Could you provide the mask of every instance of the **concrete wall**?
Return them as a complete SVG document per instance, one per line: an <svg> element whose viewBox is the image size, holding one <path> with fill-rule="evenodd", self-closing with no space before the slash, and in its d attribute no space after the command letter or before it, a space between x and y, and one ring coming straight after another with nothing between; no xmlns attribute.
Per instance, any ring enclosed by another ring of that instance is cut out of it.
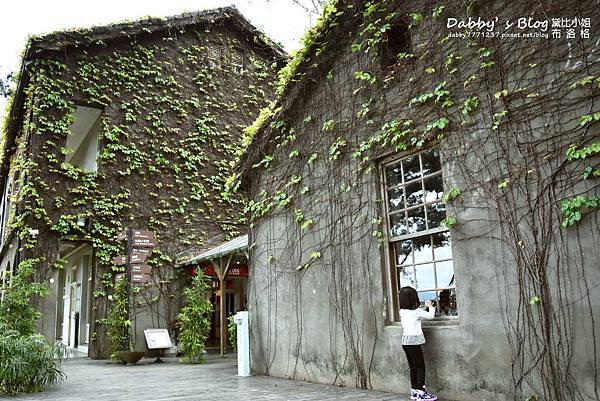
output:
<svg viewBox="0 0 600 401"><path fill-rule="evenodd" d="M516 249L505 218L511 210L502 203L506 196L489 197L505 177L532 164L520 143L529 141L550 147L559 165L577 127L582 105L588 107L590 99L579 93L559 117L551 111L564 97L554 92L542 100L510 104L516 125L499 132L517 132L506 137L491 129L491 116L498 111L492 92L497 88L548 88L547 81L582 79L583 70L563 68L568 57L585 57L593 51L593 40L575 56L566 42L535 55L507 40L469 45L456 41L439 42L444 28L430 19L411 31L414 49L427 49L436 61L414 61L401 66L385 82L375 53L350 52L350 44L360 42L361 22L345 16L337 32L311 62L319 66L303 72L305 77L282 103L282 112L273 117L277 127L267 127L259 137L257 164L265 154L274 156L268 169L253 168L247 181L253 202L273 205L265 216L257 216L251 227L249 300L252 368L255 373L295 379L407 393L410 387L406 361L401 347L402 327L394 318L394 296L388 283L390 273L387 237L380 248L373 231L388 229L372 222L383 215L378 165L387 157L405 155L390 145L374 146L367 164L351 154L365 141L379 133L385 121L414 119L421 131L428 122L448 114L453 121L441 141L429 140L441 149L445 190L457 186L462 192L460 199L449 206L449 213L460 223L451 229L453 262L457 286L458 317L424 324L427 386L445 399L473 399L491 401L522 399L540 388L539 378L532 374L521 387L515 388L512 366L519 340L526 349L543 328L539 325L516 341L517 308L529 308L529 278L518 266L527 265L529 255ZM544 265L551 283L549 297L562 299L560 334L572 353L568 358L569 369L585 400L594 397L597 360L594 339L585 333L598 332L600 325L591 317L599 311L600 298L598 265L598 213L594 211L577 227L561 230L557 199L553 199L536 220L524 211L529 206L526 193L537 193L548 176L544 167L531 183L520 175L507 191L514 191L514 209L527 218L514 226L521 231L523 244L536 240L539 232L527 226L529 220L548 223L553 244ZM437 106L421 108L407 105L412 97L432 88L443 79L422 70L430 66L439 69L452 50L466 61L450 91L456 101L478 93L482 102L476 115L461 117L461 109L446 113ZM478 45L493 49L502 68L488 75L479 70ZM478 8L476 13L518 17L527 7L503 8L506 4L497 1L492 8ZM372 73L379 79L374 89L356 82L355 71ZM414 3L409 10L400 5L394 9L400 13L417 10L428 16L430 4ZM462 83L474 73L485 75L487 84L471 87ZM338 158L330 158L332 146L340 138L347 140ZM368 122L354 116L371 98ZM533 74L527 69L536 62L548 69L546 74ZM449 2L446 16L458 15L457 3ZM336 121L334 130L322 129L327 121ZM582 144L597 134L583 133ZM300 223L310 218L315 223L302 228ZM511 150L499 157L499 148ZM574 184L560 194L572 193ZM535 118L528 115L531 110L539 111ZM297 187L289 182L299 176ZM556 64L547 63L551 54ZM281 192L292 198L288 203ZM520 62L527 53L526 65ZM301 155L291 156L294 149Z"/></svg>

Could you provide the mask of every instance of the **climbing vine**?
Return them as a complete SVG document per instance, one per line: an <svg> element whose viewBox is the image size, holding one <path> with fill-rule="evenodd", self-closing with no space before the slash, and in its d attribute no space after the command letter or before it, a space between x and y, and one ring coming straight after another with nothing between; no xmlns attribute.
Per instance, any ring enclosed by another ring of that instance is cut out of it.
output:
<svg viewBox="0 0 600 401"><path fill-rule="evenodd" d="M93 356L115 355L122 340L122 327L136 327L119 311L122 298L115 287L115 274L124 272L124 267L113 264L113 257L124 253L123 244L116 241L117 234L128 226L155 231L159 244L147 262L153 267L150 283L135 287L135 310L149 312L154 326L176 330L175 317L181 303L179 272L175 267L178 258L239 233L241 202L239 195L224 196L226 182L231 173L231 162L239 151L241 131L268 101L274 90L270 81L279 54L248 33L235 16L231 17L226 10L216 19L202 19L181 27L168 29L163 24L150 21L142 34L125 36L109 27L97 28L112 39L98 40L96 31L60 32L31 40L29 47L40 49L28 62L29 82L22 95L26 97L23 124L14 135L18 144L8 171L17 180L9 226L18 234L26 260L37 260L34 281L46 281L60 264L59 241L87 241L92 244L96 263L93 287L93 309L96 320L92 325ZM71 150L65 145L79 108L84 105L101 111L97 171L87 171L64 160ZM46 49L62 42L70 43L59 53Z"/></svg>
<svg viewBox="0 0 600 401"><path fill-rule="evenodd" d="M597 253L583 253L587 241L597 242L598 212L598 84L594 40L500 40L482 37L449 38L445 17L512 17L532 14L526 2L516 2L508 12L480 2L420 3L411 5L377 1L330 2L319 25L306 36L305 47L280 74L279 98L247 132L248 150L240 157L241 184L232 179L232 183L251 192L246 209L256 243L251 262L260 275L251 277L253 306L260 311L255 337L262 368L267 373L278 360L280 316L293 317L296 330L289 334L291 361L284 368L286 376L321 380L318 365L335 372L334 383L371 387L371 372L377 372L377 348L384 322L379 307L390 302L381 286L382 262L387 256L378 166L385 157L438 145L444 165L446 218L442 223L450 229L455 248L477 238L491 241L501 262L489 275L496 281L502 319L509 346L514 398L580 400L598 396L597 337L590 291L594 288L586 272L600 261ZM582 324L589 335L592 387L582 388L576 376L584 367L575 356L575 305L585 313ZM315 348L305 344L308 324L330 326L330 355L314 356ZM307 290L323 282L324 319L306 317ZM598 11L579 3L569 14L594 17ZM533 11L542 18L568 10L547 10L541 5ZM291 306L282 312L281 299L283 290Z"/></svg>

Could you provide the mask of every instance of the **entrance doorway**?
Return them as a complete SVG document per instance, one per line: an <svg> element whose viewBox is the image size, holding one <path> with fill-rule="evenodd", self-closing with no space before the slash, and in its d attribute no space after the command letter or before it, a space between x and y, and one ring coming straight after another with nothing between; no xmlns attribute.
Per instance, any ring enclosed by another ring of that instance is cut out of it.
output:
<svg viewBox="0 0 600 401"><path fill-rule="evenodd" d="M88 351L89 337L91 298L90 290L92 278L92 247L88 244L79 245L61 244L61 259L66 261L63 268L58 272L58 284L56 338L69 349L76 351L81 356L87 356Z"/></svg>
<svg viewBox="0 0 600 401"><path fill-rule="evenodd" d="M225 318L234 315L238 312L246 310L247 302L248 268L244 258L239 258L243 260L235 260L228 269L224 281L224 313ZM220 346L221 332L225 338L225 343L228 343L227 332L227 320L225 319L225 325L221 331L221 291L219 279L216 271L213 265L209 263L201 267L204 271L207 278L211 280L212 288L210 299L213 309L211 316L211 329L205 346L209 349L218 349ZM196 267L192 271L192 275L195 275Z"/></svg>
<svg viewBox="0 0 600 401"><path fill-rule="evenodd" d="M235 314L239 311L246 310L247 277L234 277L230 278L226 276L224 293L225 299L225 306L224 310L226 318ZM213 312L211 318L211 329L207 343L207 347L212 348L219 348L221 333L225 336L225 342L228 343L227 330L227 320L224 321L226 325L221 332L220 322L221 304L220 300L221 294L218 278L212 276L213 290L211 297L211 303L213 306Z"/></svg>

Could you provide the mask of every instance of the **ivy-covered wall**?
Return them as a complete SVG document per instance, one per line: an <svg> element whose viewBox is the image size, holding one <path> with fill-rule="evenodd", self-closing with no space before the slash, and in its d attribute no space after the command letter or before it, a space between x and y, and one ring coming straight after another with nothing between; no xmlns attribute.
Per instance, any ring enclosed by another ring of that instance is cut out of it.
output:
<svg viewBox="0 0 600 401"><path fill-rule="evenodd" d="M598 9L573 1L537 4L532 11L531 2L461 2L339 1L327 6L323 20L306 37L305 47L280 74L279 102L264 112L248 132L250 145L241 163L242 187L249 191L251 270L249 293L253 371L274 376L406 393L410 387L406 361L401 346L402 328L394 311L396 271L393 263L379 167L384 160L436 145L440 149L444 179L445 225L450 229L459 317L425 326L428 389L447 399L508 400L581 400L598 398L597 315L599 309L598 195L598 94L600 78L597 57L598 29L592 30L590 40L563 40L485 37L450 38L446 18L514 20L528 15L537 18L598 17Z"/></svg>
<svg viewBox="0 0 600 401"><path fill-rule="evenodd" d="M102 320L110 309L115 273L124 269L113 265L112 258L123 253L123 246L115 241L116 235L127 226L155 231L159 242L149 262L153 266L152 281L137 292L138 342L143 350L143 330L149 324L174 330L173 319L179 308L181 279L190 273L175 270L175 261L183 252L199 251L240 233L240 202L237 197L223 197L225 180L230 176L230 165L240 145L240 134L273 95L273 73L280 54L232 19L223 16L219 19L149 29L130 35L116 33L104 40L82 31L76 43L57 50L41 48L27 62L29 84L25 90L24 122L17 133L18 148L11 160L10 173L18 182L12 201L16 208L9 223L21 238L21 260L36 259L36 280L45 282L65 265L59 258L59 241L89 241L94 248L92 349L89 354L94 357L108 356ZM85 172L65 162L66 141L77 105L102 109L97 172ZM38 301L43 314L39 328L51 340L55 339L56 305L52 298ZM61 33L44 38L33 38L30 46L54 40L60 48ZM87 228L76 223L83 218L90 219ZM30 234L32 229L40 230L35 238ZM50 292L61 292L54 283Z"/></svg>

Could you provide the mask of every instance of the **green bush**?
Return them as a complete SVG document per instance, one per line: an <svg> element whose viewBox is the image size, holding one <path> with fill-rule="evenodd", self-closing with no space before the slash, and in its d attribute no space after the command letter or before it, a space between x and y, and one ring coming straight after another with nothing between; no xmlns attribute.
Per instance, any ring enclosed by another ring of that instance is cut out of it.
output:
<svg viewBox="0 0 600 401"><path fill-rule="evenodd" d="M22 261L17 268L17 273L11 280L9 285L3 288L4 296L0 306L0 394L6 394L11 395L28 392L41 391L43 387L51 385L64 380L65 376L60 370L59 366L63 353L59 345L49 345L42 335L35 333L36 322L40 315L36 310L31 302L33 296L44 296L47 292L47 288L39 283L31 282L36 259Z"/></svg>
<svg viewBox="0 0 600 401"><path fill-rule="evenodd" d="M237 351L237 324L236 324L234 319L235 315L232 315L227 318L228 322L227 330L228 332L228 340L234 351Z"/></svg>
<svg viewBox="0 0 600 401"><path fill-rule="evenodd" d="M41 391L45 387L63 381L66 376L58 369L62 355L61 347L49 345L41 334L22 335L16 331L4 331L0 337L0 394L14 395L21 393Z"/></svg>
<svg viewBox="0 0 600 401"><path fill-rule="evenodd" d="M10 285L4 288L4 296L0 305L0 333L7 331L15 331L22 335L30 335L35 333L36 327L36 322L41 315L34 307L31 301L34 296L43 297L48 291L47 287L39 283L32 282L32 278L34 271L33 266L39 260L35 259L29 259L20 263L17 268L17 273L10 281Z"/></svg>
<svg viewBox="0 0 600 401"><path fill-rule="evenodd" d="M108 346L111 358L114 362L118 363L123 362L118 351L123 351L125 341L132 338L132 323L129 319L127 311L126 279L122 278L116 283L114 292L112 295L112 305L109 312L104 319L99 320L99 323L105 325L107 330ZM133 341L129 342L129 351L133 351Z"/></svg>
<svg viewBox="0 0 600 401"><path fill-rule="evenodd" d="M210 314L213 309L209 299L209 295L212 289L205 277L203 272L199 270L198 275L192 278L192 286L183 290L185 305L181 310L177 318L177 325L180 329L179 338L179 343L184 356L183 361L189 363L203 363L205 346L206 341L210 332Z"/></svg>

